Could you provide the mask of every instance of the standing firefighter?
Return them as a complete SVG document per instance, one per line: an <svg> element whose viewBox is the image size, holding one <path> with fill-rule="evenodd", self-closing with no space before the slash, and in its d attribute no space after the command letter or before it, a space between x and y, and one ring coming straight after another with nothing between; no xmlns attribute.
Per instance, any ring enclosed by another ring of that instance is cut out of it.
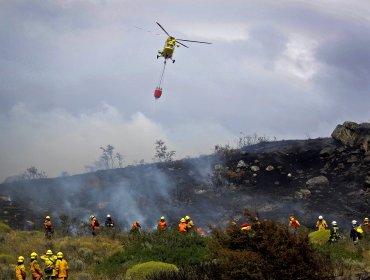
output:
<svg viewBox="0 0 370 280"><path fill-rule="evenodd" d="M185 220L187 227L187 232L190 232L194 229L195 225L191 219L190 216L186 216L185 219Z"/></svg>
<svg viewBox="0 0 370 280"><path fill-rule="evenodd" d="M183 233L187 233L187 226L185 218L182 218L180 221L180 222L178 226L179 232Z"/></svg>
<svg viewBox="0 0 370 280"><path fill-rule="evenodd" d="M330 237L329 241L333 243L338 241L340 239L339 230L338 226L336 221L333 221L332 224L332 229L330 231Z"/></svg>
<svg viewBox="0 0 370 280"><path fill-rule="evenodd" d="M100 225L98 221L94 215L90 215L91 225L92 235L95 236L97 235L100 228Z"/></svg>
<svg viewBox="0 0 370 280"><path fill-rule="evenodd" d="M114 228L115 225L113 220L112 219L110 214L107 214L105 222L105 227L110 228Z"/></svg>
<svg viewBox="0 0 370 280"><path fill-rule="evenodd" d="M362 238L362 234L363 232L361 226L358 226L357 222L358 221L354 220L352 222L352 227L350 233L350 237L355 244Z"/></svg>
<svg viewBox="0 0 370 280"><path fill-rule="evenodd" d="M328 229L328 225L326 221L322 218L324 217L320 215L318 218L318 220L316 224L316 228L318 231L323 230L324 230Z"/></svg>
<svg viewBox="0 0 370 280"><path fill-rule="evenodd" d="M157 230L162 231L166 231L167 229L167 224L165 220L165 218L163 215L160 219L160 220L157 226Z"/></svg>
<svg viewBox="0 0 370 280"><path fill-rule="evenodd" d="M44 224L45 236L47 239L51 239L54 232L53 225L52 225L50 216L46 216L45 219Z"/></svg>
<svg viewBox="0 0 370 280"><path fill-rule="evenodd" d="M131 226L131 228L130 233L139 234L140 234L141 225L140 224L138 221L135 221Z"/></svg>
<svg viewBox="0 0 370 280"><path fill-rule="evenodd" d="M15 269L16 280L25 280L27 275L26 274L26 270L24 264L24 258L23 256L19 256L17 261L17 265Z"/></svg>
<svg viewBox="0 0 370 280"><path fill-rule="evenodd" d="M57 259L55 267L57 279L62 280L64 280L68 278L68 265L67 261L63 258L63 254L62 252L58 252L57 255Z"/></svg>
<svg viewBox="0 0 370 280"><path fill-rule="evenodd" d="M300 223L299 222L294 216L290 216L289 226L290 226L296 229L300 227Z"/></svg>
<svg viewBox="0 0 370 280"><path fill-rule="evenodd" d="M31 274L33 280L38 280L43 278L43 273L37 260L37 258L38 256L36 252L32 252L30 256L31 260L30 268Z"/></svg>
<svg viewBox="0 0 370 280"><path fill-rule="evenodd" d="M44 262L44 274L45 278L43 279L56 279L55 266L56 258L57 260L56 256L54 256L52 251L51 250L47 250L46 254L40 257Z"/></svg>

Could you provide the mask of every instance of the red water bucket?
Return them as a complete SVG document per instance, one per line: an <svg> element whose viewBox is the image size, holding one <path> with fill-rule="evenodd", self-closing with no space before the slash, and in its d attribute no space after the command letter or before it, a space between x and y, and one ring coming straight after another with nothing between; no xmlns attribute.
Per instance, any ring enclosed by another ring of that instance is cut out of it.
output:
<svg viewBox="0 0 370 280"><path fill-rule="evenodd" d="M162 89L158 87L157 87L154 92L154 97L157 99L161 97L162 93Z"/></svg>

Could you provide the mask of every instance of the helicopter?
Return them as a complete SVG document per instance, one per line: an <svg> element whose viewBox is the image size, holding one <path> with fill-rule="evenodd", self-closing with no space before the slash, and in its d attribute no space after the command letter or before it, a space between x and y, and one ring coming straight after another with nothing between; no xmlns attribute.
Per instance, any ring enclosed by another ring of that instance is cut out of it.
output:
<svg viewBox="0 0 370 280"><path fill-rule="evenodd" d="M159 27L165 32L168 37L165 42L165 44L162 50L163 51L158 51L157 59L162 56L165 60L170 59L174 64L175 60L172 58L175 48L176 47L180 47L180 45L185 46L183 47L189 48L188 46L181 42L185 41L186 42L200 43L207 44L212 44L212 43L200 41L181 39L177 39L169 34L163 27L160 23L156 22Z"/></svg>
<svg viewBox="0 0 370 280"><path fill-rule="evenodd" d="M165 44L162 50L158 52L157 58L162 57L164 58L164 62L160 78L159 83L154 92L154 95L155 99L159 99L161 97L162 93L162 89L161 85L163 81L166 64L167 60L170 59L174 64L175 60L172 58L173 54L176 47L180 47L180 45L185 46L183 47L189 48L188 46L181 42L190 42L206 44L212 44L212 43L200 41L181 39L177 39L173 36L170 35L163 27L160 23L156 22L159 27L163 30L168 37L165 42Z"/></svg>

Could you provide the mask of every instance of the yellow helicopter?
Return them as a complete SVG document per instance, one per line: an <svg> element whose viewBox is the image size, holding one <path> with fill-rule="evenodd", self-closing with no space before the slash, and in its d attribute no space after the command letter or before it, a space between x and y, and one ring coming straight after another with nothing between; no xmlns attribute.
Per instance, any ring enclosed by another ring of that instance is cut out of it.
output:
<svg viewBox="0 0 370 280"><path fill-rule="evenodd" d="M162 51L158 51L157 59L162 56L165 60L170 59L173 63L176 61L172 58L175 48L176 47L180 47L180 45L185 46L183 47L189 48L189 47L179 41L182 41L207 44L213 44L208 42L190 40L182 39L177 39L169 34L161 25L160 23L156 22L159 27L169 36L166 40L163 48Z"/></svg>

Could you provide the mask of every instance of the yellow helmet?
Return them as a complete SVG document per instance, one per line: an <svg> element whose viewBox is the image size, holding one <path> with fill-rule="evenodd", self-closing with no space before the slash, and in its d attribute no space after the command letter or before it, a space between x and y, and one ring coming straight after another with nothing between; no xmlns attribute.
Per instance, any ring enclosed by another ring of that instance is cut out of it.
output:
<svg viewBox="0 0 370 280"><path fill-rule="evenodd" d="M32 252L30 256L31 258L32 259L38 258L36 257L38 256L36 252Z"/></svg>
<svg viewBox="0 0 370 280"><path fill-rule="evenodd" d="M91 220L96 217L94 215L90 215L90 220Z"/></svg>
<svg viewBox="0 0 370 280"><path fill-rule="evenodd" d="M50 220L51 219L50 216L46 216L45 218L46 220Z"/></svg>
<svg viewBox="0 0 370 280"><path fill-rule="evenodd" d="M62 252L58 252L57 254L57 258L63 258L63 253Z"/></svg>
<svg viewBox="0 0 370 280"><path fill-rule="evenodd" d="M23 256L19 256L18 259L18 263L23 263L24 261L24 257Z"/></svg>
<svg viewBox="0 0 370 280"><path fill-rule="evenodd" d="M364 222L369 222L369 218L367 217L365 217L364 220Z"/></svg>
<svg viewBox="0 0 370 280"><path fill-rule="evenodd" d="M294 216L290 216L290 220L293 220L294 218Z"/></svg>
<svg viewBox="0 0 370 280"><path fill-rule="evenodd" d="M185 218L183 218L179 221L181 222L185 222Z"/></svg>
<svg viewBox="0 0 370 280"><path fill-rule="evenodd" d="M190 216L185 216L185 220L190 220Z"/></svg>
<svg viewBox="0 0 370 280"><path fill-rule="evenodd" d="M160 219L162 220L165 220L165 217L163 216L162 215Z"/></svg>
<svg viewBox="0 0 370 280"><path fill-rule="evenodd" d="M47 250L46 255L53 255L53 254L52 250L48 249L50 250Z"/></svg>

